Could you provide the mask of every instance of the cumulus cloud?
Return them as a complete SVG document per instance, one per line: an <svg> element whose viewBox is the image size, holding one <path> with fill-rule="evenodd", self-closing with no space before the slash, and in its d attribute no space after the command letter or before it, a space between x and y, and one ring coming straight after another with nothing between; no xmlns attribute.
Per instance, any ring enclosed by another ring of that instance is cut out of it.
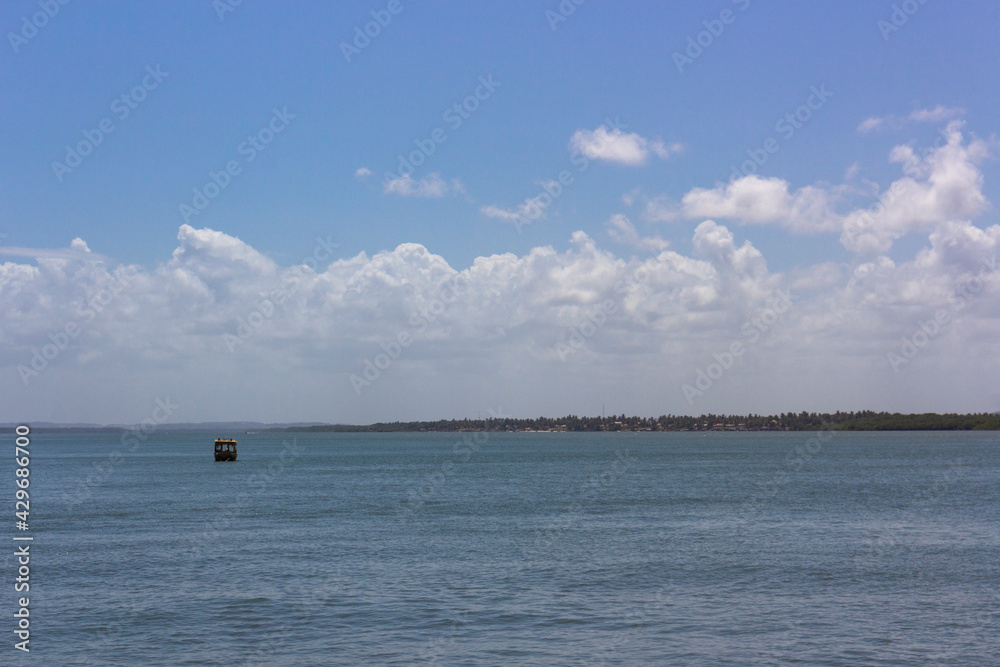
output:
<svg viewBox="0 0 1000 667"><path fill-rule="evenodd" d="M383 185L383 192L387 194L393 194L401 196L412 196L424 198L440 198L452 194L464 193L464 188L458 180L446 181L438 173L433 173L419 180L413 178L409 174L387 180Z"/></svg>
<svg viewBox="0 0 1000 667"><path fill-rule="evenodd" d="M682 150L682 146L676 143L668 146L660 140L648 140L635 133L627 133L618 128L609 130L605 124L593 130L577 130L570 139L570 150L576 153L580 153L591 159L608 161L630 166L639 166L645 164L651 154L664 159Z"/></svg>
<svg viewBox="0 0 1000 667"><path fill-rule="evenodd" d="M895 240L909 234L930 232L938 226L956 220L973 219L988 209L989 203L982 192L983 177L978 165L991 154L992 144L980 139L963 137L961 121L953 121L940 134L936 145L919 152L910 145L897 145L889 154L890 161L899 164L904 175L882 190L860 194L855 186L819 184L793 189L787 180L750 175L710 188L693 188L676 204L664 197L648 200L644 218L653 221L667 221L679 218L695 219L716 218L736 220L742 223L778 225L794 233L810 234L839 232L841 242L848 250L869 255L888 252ZM857 206L858 195L874 198L874 202L861 208ZM853 166L847 173L850 178L856 170ZM849 199L855 208L843 206Z"/></svg>
<svg viewBox="0 0 1000 667"><path fill-rule="evenodd" d="M788 182L777 178L763 178L753 174L709 190L696 188L687 193L682 200L680 214L688 218L717 217L738 219L745 222L758 223L778 222L794 231L805 232L830 232L840 228L832 209L834 194L828 190L813 186L807 186L790 193Z"/></svg>
<svg viewBox="0 0 1000 667"><path fill-rule="evenodd" d="M564 250L542 245L524 252L482 256L457 269L420 243L407 243L370 255L337 257L323 239L301 262L283 267L241 240L218 230L180 227L175 251L153 268L117 264L79 248L54 258L38 252L31 261L0 262L0 387L9 419L124 421L121 411L143 419L157 397L169 396L182 407L174 418L185 421L225 419L364 421L462 416L502 404L507 412L521 414L587 412L611 392L627 411L646 413L850 408L979 409L980 378L1000 370L995 332L1000 313L1000 271L990 267L1000 242L1000 225L982 229L965 220L949 220L928 229L928 246L907 262L876 256L855 266L825 262L787 276L771 271L761 250L718 221L704 220L694 229L688 255L642 235L625 215L608 220L608 233L628 246L625 253L610 252L584 232L574 232ZM899 375L886 362L887 352L942 308L952 323ZM700 403L688 404L680 388L735 341L743 341L747 351ZM790 294L794 307L751 341L744 328L766 308L778 289ZM576 353L562 359L556 350L602 308L603 318ZM359 394L352 383L380 353L386 361ZM21 378L44 346L64 343L36 374ZM890 404L898 392L926 388L908 407ZM969 146L956 144L939 158L960 164ZM772 186L768 194L788 206L795 194ZM964 378L957 395L945 379L953 373ZM933 175L938 166L921 162L913 168Z"/></svg>
<svg viewBox="0 0 1000 667"><path fill-rule="evenodd" d="M372 175L371 170L366 167L361 167L356 170L355 174L356 178L360 179L364 179Z"/></svg>
<svg viewBox="0 0 1000 667"><path fill-rule="evenodd" d="M963 141L960 122L950 124L941 136L946 142L920 155L909 146L897 146L891 153L891 160L902 165L905 176L893 182L879 197L873 207L855 210L843 216L841 241L847 249L857 252L886 252L895 240L907 234L929 231L935 227L955 220L974 218L987 209L989 204L982 192L983 176L978 166L990 153L990 146L982 140Z"/></svg>
<svg viewBox="0 0 1000 667"><path fill-rule="evenodd" d="M593 306L612 300L620 305L620 315L587 354L656 356L663 336L716 328L751 307L774 281L746 244L737 249L723 232L699 228L698 259L667 251L664 244L630 237L645 249L641 258L616 257L582 232L574 233L566 252L538 246L523 256L504 254L481 257L460 271L421 245L410 242L376 254L341 258L317 252L328 260L283 267L231 234L183 225L178 232L178 245L168 260L152 269L90 260L82 253L73 260L37 259L37 264L0 263L0 312L4 313L0 362L4 369L4 394L30 402L65 382L66 391L77 391L86 379L108 378L109 386L83 394L98 402L117 392L131 391L127 401L170 391L187 396L190 411L211 405L220 410L233 398L262 390L285 409L295 409L277 390L298 374L319 373L325 387L335 382L338 401L358 400L348 379L363 372L365 362L403 332L417 340L395 367L400 382L427 367L444 374L451 364L465 365L461 373L482 365L552 361L555 346ZM34 375L20 370L31 367L33 355L71 321L80 329L68 346ZM106 408L94 404L91 419ZM204 410L198 418L214 418Z"/></svg>

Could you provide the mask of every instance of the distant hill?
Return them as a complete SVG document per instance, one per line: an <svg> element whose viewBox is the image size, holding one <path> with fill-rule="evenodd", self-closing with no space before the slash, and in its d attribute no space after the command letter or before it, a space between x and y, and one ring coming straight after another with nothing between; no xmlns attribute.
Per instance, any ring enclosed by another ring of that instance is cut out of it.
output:
<svg viewBox="0 0 1000 667"><path fill-rule="evenodd" d="M157 427L157 432L188 431L210 431L224 433L292 428L312 426L322 424L318 422L272 423L253 422L203 422L199 423L174 423L162 424ZM112 424L72 423L66 424L47 422L26 422L33 432L99 431L118 431L131 429L137 426L133 424ZM0 423L0 432L5 433L13 431L16 426L25 424L21 423Z"/></svg>

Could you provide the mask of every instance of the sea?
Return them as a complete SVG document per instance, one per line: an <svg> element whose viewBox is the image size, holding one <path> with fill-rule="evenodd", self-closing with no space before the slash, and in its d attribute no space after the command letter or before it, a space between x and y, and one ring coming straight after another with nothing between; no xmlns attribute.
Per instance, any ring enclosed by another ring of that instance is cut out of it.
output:
<svg viewBox="0 0 1000 667"><path fill-rule="evenodd" d="M298 434L282 432L226 433L192 432L30 434L29 528L15 530L14 435L0 437L6 451L0 471L5 501L1 665L976 665L1000 665L1000 435L988 432L727 432ZM30 592L15 593L16 546L30 544ZM19 597L29 597L30 654L15 648ZM240 444L237 462L215 463L214 437L235 437Z"/></svg>

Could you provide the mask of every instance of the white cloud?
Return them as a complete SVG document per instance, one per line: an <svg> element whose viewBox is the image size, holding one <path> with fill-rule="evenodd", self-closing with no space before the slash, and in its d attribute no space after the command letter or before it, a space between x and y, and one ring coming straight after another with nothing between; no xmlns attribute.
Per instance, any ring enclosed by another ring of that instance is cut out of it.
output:
<svg viewBox="0 0 1000 667"><path fill-rule="evenodd" d="M965 110L957 107L947 108L942 105L938 105L933 109L922 109L913 111L908 117L912 121L919 122L939 123L964 114Z"/></svg>
<svg viewBox="0 0 1000 667"><path fill-rule="evenodd" d="M276 270L275 262L239 239L219 231L208 229L196 229L184 223L179 229L177 237L180 244L172 253L172 261L165 266L171 270L175 267L181 267L184 272L194 272L201 276L213 279L226 278L241 275L248 271L260 276L271 276Z"/></svg>
<svg viewBox="0 0 1000 667"><path fill-rule="evenodd" d="M372 175L371 170L366 167L361 167L356 170L355 174L356 178L360 179L364 179Z"/></svg>
<svg viewBox="0 0 1000 667"><path fill-rule="evenodd" d="M676 203L667 197L663 196L647 199L642 217L651 222L671 222L681 218L679 208Z"/></svg>
<svg viewBox="0 0 1000 667"><path fill-rule="evenodd" d="M630 245L636 245L640 242L640 237L638 232L627 216L620 214L616 214L609 219L606 224L607 231L609 235L615 242Z"/></svg>
<svg viewBox="0 0 1000 667"><path fill-rule="evenodd" d="M414 179L409 174L386 181L383 185L383 192L387 194L393 194L401 196L412 196L426 198L440 198L452 194L464 193L464 187L457 179L453 179L450 183L446 181L437 173L433 173L419 180Z"/></svg>
<svg viewBox="0 0 1000 667"><path fill-rule="evenodd" d="M516 222L524 217L516 210L506 209L493 205L485 205L480 207L480 212L488 217L502 220L506 222Z"/></svg>
<svg viewBox="0 0 1000 667"><path fill-rule="evenodd" d="M4 420L137 421L148 415L155 398L168 396L181 406L174 418L185 421L226 419L364 421L464 416L500 404L512 414L592 413L611 394L625 411L646 414L852 408L979 410L1000 365L995 333L1000 311L1000 272L980 269L1000 246L1000 225L981 229L963 220L949 220L928 228L928 247L908 262L876 257L855 268L826 262L788 277L770 272L762 252L718 222L703 220L693 232L690 257L645 239L625 216L611 219L609 229L640 250L635 258L606 251L585 233L575 232L566 250L538 246L519 256L511 253L478 257L466 268L456 268L420 244L408 243L374 254L285 267L230 234L181 226L176 251L155 268L114 265L96 253L35 254L35 263L0 262L0 395ZM897 376L887 364L885 354L939 309L947 309L954 321ZM680 387L735 340L744 342L746 353L694 406L686 403ZM778 288L790 289L795 306L752 345L741 329ZM600 305L609 302L615 311L566 363L553 350ZM72 321L79 333L24 387L17 370ZM970 146L950 145L934 165L919 165L966 192L960 167ZM359 398L348 378L386 348L398 356ZM787 208L796 196L785 188L757 183L763 193ZM975 295L958 311L948 300L975 277ZM224 336L237 334L241 325L250 333L230 351ZM391 347L403 333L413 340L397 352ZM933 183L926 186L942 198L948 191ZM755 211L771 210L756 200Z"/></svg>
<svg viewBox="0 0 1000 667"><path fill-rule="evenodd" d="M637 166L645 164L652 153L663 159L682 150L682 146L676 143L668 146L660 140L648 140L635 133L626 133L618 128L609 130L605 124L594 130L579 130L571 137L570 150L582 154L591 159L604 160L630 166Z"/></svg>
<svg viewBox="0 0 1000 667"><path fill-rule="evenodd" d="M989 204L982 192L983 177L978 165L991 153L987 142L975 139L963 143L960 122L954 121L943 134L948 142L919 156L910 146L897 146L891 153L891 160L902 165L905 176L892 183L880 196L874 207L855 210L843 216L841 242L850 250L860 252L886 252L895 240L907 234L931 231L937 226L954 220L974 218L987 209Z"/></svg>
<svg viewBox="0 0 1000 667"><path fill-rule="evenodd" d="M680 213L687 218L715 217L730 218L753 223L768 223L777 222L797 232L830 232L839 229L838 221L831 209L835 196L833 192L810 185L790 193L788 182L777 178L763 178L753 174L716 187L711 190L696 188L687 193L682 199Z"/></svg>
<svg viewBox="0 0 1000 667"><path fill-rule="evenodd" d="M894 241L908 234L932 232L936 227L954 220L973 219L988 209L989 204L982 192L983 176L978 166L991 152L994 146L980 139L963 140L961 121L953 121L942 133L937 145L919 153L910 145L897 145L890 153L890 161L900 164L903 175L884 190L862 193L856 186L819 184L794 189L783 179L750 175L710 189L694 188L685 194L678 206L665 197L648 200L643 218L653 221L667 221L679 218L695 219L720 218L736 220L742 223L778 225L795 233L841 233L841 242L849 251L870 254L887 253ZM871 204L857 208L856 200L861 195L875 198ZM849 198L853 198L855 207L844 212L838 211ZM852 166L847 175L851 178L857 170Z"/></svg>
<svg viewBox="0 0 1000 667"><path fill-rule="evenodd" d="M756 298L764 298L764 288L769 286L768 273L765 260L762 255L749 241L745 241L740 247L736 247L733 233L727 228L708 219L697 226L693 240L693 245L697 254L711 261L720 271L722 275L732 274L739 277L744 287L750 291L757 291Z"/></svg>
<svg viewBox="0 0 1000 667"><path fill-rule="evenodd" d="M539 183L543 190L540 194L526 199L512 209L499 207L495 205L487 205L480 207L480 212L488 217L500 220L520 226L538 221L546 218L548 207L554 202L554 198L543 189L547 188L551 192L559 192L553 188L559 185L553 181L544 181Z"/></svg>
<svg viewBox="0 0 1000 667"><path fill-rule="evenodd" d="M86 242L77 236L71 242L69 248L48 248L42 249L0 245L0 255L14 256L53 260L60 259L72 260L86 257L92 261L105 261L105 257L96 253L92 253ZM0 235L1 238L7 235Z"/></svg>
<svg viewBox="0 0 1000 667"><path fill-rule="evenodd" d="M887 118L872 117L863 121L858 126L857 130L862 133L867 133L882 126L885 122Z"/></svg>
<svg viewBox="0 0 1000 667"><path fill-rule="evenodd" d="M670 155L683 152L683 145L677 142L667 145L658 139L649 143L650 149L658 156L666 160Z"/></svg>
<svg viewBox="0 0 1000 667"><path fill-rule="evenodd" d="M864 134L877 129L899 129L903 127L909 122L932 123L940 123L964 114L965 110L958 107L945 107L939 104L932 109L919 109L915 110L905 117L899 117L891 114L883 117L871 117L859 124L857 131Z"/></svg>

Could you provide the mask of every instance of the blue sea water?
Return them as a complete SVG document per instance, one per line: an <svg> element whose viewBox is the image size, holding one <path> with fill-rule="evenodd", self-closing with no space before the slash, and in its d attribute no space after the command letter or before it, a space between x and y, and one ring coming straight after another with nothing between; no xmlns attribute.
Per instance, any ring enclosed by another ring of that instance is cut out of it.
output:
<svg viewBox="0 0 1000 667"><path fill-rule="evenodd" d="M1 473L11 515L4 521L3 665L316 665L361 664L529 665L638 664L715 665L1000 665L1000 449L997 433L913 433L755 433L295 434L239 434L239 461L215 464L210 450L216 433L154 433L134 447L112 434L31 434L31 654L14 650L14 456L5 456ZM13 435L0 440L13 454Z"/></svg>

